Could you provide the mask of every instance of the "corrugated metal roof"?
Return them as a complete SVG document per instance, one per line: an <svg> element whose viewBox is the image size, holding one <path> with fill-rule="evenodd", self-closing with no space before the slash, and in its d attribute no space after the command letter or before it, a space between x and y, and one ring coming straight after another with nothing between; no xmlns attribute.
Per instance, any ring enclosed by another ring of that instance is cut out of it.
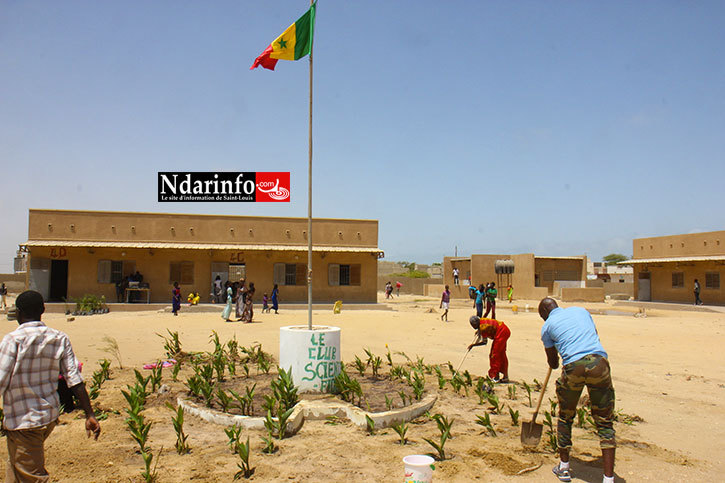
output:
<svg viewBox="0 0 725 483"><path fill-rule="evenodd" d="M28 247L68 247L91 248L164 249L216 250L263 251L267 250L278 251L307 251L308 247L303 245L266 245L232 244L186 243L155 242L151 241L143 242L126 242L79 240L29 240L23 244ZM313 245L313 252L346 252L369 253L384 253L379 248L363 247L323 246Z"/></svg>
<svg viewBox="0 0 725 483"><path fill-rule="evenodd" d="M618 265L630 265L634 264L657 263L691 262L706 261L721 261L725 260L725 255L716 255L712 256L702 256L680 257L657 258L645 259L634 259L618 262Z"/></svg>

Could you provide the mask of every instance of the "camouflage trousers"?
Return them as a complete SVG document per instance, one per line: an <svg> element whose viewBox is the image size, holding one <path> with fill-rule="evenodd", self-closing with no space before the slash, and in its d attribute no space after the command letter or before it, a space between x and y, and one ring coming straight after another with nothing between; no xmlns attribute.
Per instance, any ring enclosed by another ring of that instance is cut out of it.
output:
<svg viewBox="0 0 725 483"><path fill-rule="evenodd" d="M557 431L558 435L558 445L560 449L567 449L572 446L571 433L573 421L576 415L577 404L584 386L587 387L591 404L591 413L596 426L602 449L615 448L615 432L613 427L615 399L615 392L611 381L609 364L607 359L598 355L588 355L563 367L561 376L556 383L556 390L559 406Z"/></svg>

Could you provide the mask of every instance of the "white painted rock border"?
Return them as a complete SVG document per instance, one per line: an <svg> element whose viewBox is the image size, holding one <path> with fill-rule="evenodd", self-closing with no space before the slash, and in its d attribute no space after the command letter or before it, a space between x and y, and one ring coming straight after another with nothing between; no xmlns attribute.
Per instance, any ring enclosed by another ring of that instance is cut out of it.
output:
<svg viewBox="0 0 725 483"><path fill-rule="evenodd" d="M322 420L332 416L349 419L352 423L362 428L367 428L366 416L370 417L374 422L376 429L390 427L405 422L411 421L431 409L437 399L437 395L430 394L418 402L406 407L378 413L367 412L347 402L336 400L302 400L295 407L288 421L286 434L291 435L296 434L302 426L305 419L316 420ZM264 429L264 418L229 414L209 408L203 407L188 399L178 397L177 402L187 413L212 423L224 426L231 426L236 425L248 429Z"/></svg>

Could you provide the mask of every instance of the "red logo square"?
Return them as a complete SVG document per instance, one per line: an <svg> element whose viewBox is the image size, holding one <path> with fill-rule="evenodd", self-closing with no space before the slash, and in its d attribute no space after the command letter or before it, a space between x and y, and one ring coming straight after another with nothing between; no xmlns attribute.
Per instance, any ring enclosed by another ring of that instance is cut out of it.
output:
<svg viewBox="0 0 725 483"><path fill-rule="evenodd" d="M256 172L256 202L290 202L290 172Z"/></svg>

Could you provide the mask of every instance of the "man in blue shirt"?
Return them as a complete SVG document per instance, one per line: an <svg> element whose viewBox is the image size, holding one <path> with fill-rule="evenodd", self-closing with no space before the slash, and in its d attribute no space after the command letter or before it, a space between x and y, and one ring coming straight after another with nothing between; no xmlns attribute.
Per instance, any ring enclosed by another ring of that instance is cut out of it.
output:
<svg viewBox="0 0 725 483"><path fill-rule="evenodd" d="M580 307L560 308L552 298L545 298L540 303L538 309L540 315L545 322L541 331L541 339L545 347L548 363L553 370L558 368L560 354L563 366L561 376L555 383L559 409L557 431L560 463L552 470L561 481L571 481L569 469L569 454L571 447L571 430L576 411L577 404L584 386L588 389L591 405L591 413L597 428L602 454L604 474L603 483L614 483L615 433L613 428L615 395L611 380L609 364L606 353L601 344L592 318L588 311Z"/></svg>
<svg viewBox="0 0 725 483"><path fill-rule="evenodd" d="M479 318L483 316L483 306L486 290L483 284L480 284L479 288L475 292L475 299L474 308L476 308L476 314Z"/></svg>

